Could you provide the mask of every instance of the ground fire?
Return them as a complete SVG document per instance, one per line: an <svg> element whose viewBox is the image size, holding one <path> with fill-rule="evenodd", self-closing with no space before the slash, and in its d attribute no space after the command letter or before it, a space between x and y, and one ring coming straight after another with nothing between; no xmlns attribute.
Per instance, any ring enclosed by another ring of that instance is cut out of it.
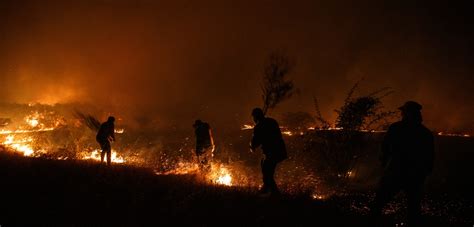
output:
<svg viewBox="0 0 474 227"><path fill-rule="evenodd" d="M43 158L61 160L83 160L87 162L100 162L100 151L94 140L95 133L74 117L66 117L60 114L46 114L39 111L34 111L23 117L16 117L20 120L10 120L0 131L0 143L7 151L34 158ZM118 134L118 144L113 144L112 161L114 165L137 166L151 168L156 175L195 175L200 182L211 185L219 185L236 188L252 188L256 189L261 186L259 177L252 177L257 169L249 168L248 164L238 160L226 160L225 155L212 160L210 171L206 172L200 171L192 151L192 145L187 134L175 143L179 144L170 152L175 154L170 157L161 153L161 149L170 149L161 144L152 156L159 155L159 160L155 163L147 163L148 159L152 158L146 148L148 143L144 142L138 147L136 139L128 140L133 137L133 130L118 125L114 132ZM345 195L345 191L323 183L321 173L313 171L311 165L290 161L282 166L287 172L277 178L282 182L282 190L291 195L296 195L307 192L311 199L318 201L327 201L339 196ZM343 132L343 128L330 127L326 129L322 129L315 127L309 127L304 130L293 130L285 126L280 126L282 133L291 146L296 142L315 135L325 135L327 131L334 135ZM345 181L358 181L366 175L365 170L356 165L344 172L336 173L335 178ZM240 137L244 143L248 143L253 125L248 124L236 129L248 137ZM467 138L471 135L439 132L438 137L458 137ZM359 132L378 137L383 135L384 131L368 130L362 130ZM355 206L350 209L366 211L363 207ZM226 147L219 147L219 150L226 150ZM305 149L300 146L292 149ZM234 146L230 144L226 146Z"/></svg>
<svg viewBox="0 0 474 227"><path fill-rule="evenodd" d="M37 141L37 134L51 132L62 130L60 128L68 126L63 117L59 117L56 119L51 119L45 120L46 117L38 112L33 112L24 118L24 122L18 126L18 128L9 130L5 129L0 129L0 135L5 139L0 143L10 150L21 154L28 157L47 157L49 152L53 152L45 148L49 145ZM235 185L235 182L232 182L232 177L228 168L218 163L212 163L211 171L204 176L210 183L231 186ZM100 150L92 147L84 147L76 153L73 157L61 156L55 156L56 159L61 160L73 158L83 160L101 161ZM177 163L174 168L163 172L156 171L156 173L161 175L174 174L197 174L199 170L195 163L181 161ZM127 158L121 155L113 148L111 156L112 163L134 165L141 165L135 160L127 161ZM121 128L116 128L115 133L124 135L125 129Z"/></svg>

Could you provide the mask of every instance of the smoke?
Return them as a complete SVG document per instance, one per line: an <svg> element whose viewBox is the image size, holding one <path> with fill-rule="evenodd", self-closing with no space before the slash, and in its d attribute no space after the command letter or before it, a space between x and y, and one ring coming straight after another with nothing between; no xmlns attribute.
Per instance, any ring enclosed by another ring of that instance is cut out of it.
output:
<svg viewBox="0 0 474 227"><path fill-rule="evenodd" d="M341 105L348 89L361 78L365 78L360 90L362 94L381 87L390 86L397 92L386 99L386 107L394 109L407 100L416 100L423 104L425 123L431 128L473 132L474 126L472 101L473 33L469 26L469 13L460 6L445 7L434 5L420 7L417 3L344 2L318 3L311 1L237 1L116 1L100 0L94 1L1 1L0 9L0 102L28 103L37 102L50 104L75 102L92 104L112 113L117 113L132 122L144 125L152 123L160 127L178 127L189 128L197 117L216 125L240 125L251 120L249 114L252 107L261 105L260 85L265 58L272 49L283 48L298 62L291 76L302 93L278 107L272 114L300 111L313 112L312 96L318 97L324 115L331 119L335 118L333 110Z"/></svg>

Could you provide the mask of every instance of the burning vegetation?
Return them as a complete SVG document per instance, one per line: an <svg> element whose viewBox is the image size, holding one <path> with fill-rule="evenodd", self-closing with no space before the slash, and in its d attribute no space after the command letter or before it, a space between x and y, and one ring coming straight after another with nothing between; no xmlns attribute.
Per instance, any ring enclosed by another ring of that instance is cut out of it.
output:
<svg viewBox="0 0 474 227"><path fill-rule="evenodd" d="M285 194L296 196L305 195L314 200L329 202L347 194L352 184L370 188L374 183L373 173L376 160L369 158L377 156L383 131L361 129L352 133L357 143L344 144L347 138L343 128L333 127L322 128L317 126L297 129L283 125L281 129L288 147L290 158L282 164L276 178ZM197 176L199 182L212 185L221 185L225 187L257 189L260 185L259 158L254 154L246 153L252 125L245 125L240 129L236 127L234 134L219 138L216 144L217 152L208 172L201 172L192 151L194 142L190 137L191 131L166 137L162 135L150 133L140 134L119 120L116 130L117 142L113 144L112 161L116 165L152 168L155 175L163 176L176 175ZM70 109L66 111L56 106L23 106L24 110L3 116L11 119L0 129L0 138L2 150L30 157L59 160L82 160L86 163L100 162L100 152L94 139L95 133L84 120L71 113ZM366 204L348 205L349 209L364 213ZM429 212L435 208L426 205L425 212ZM445 133L438 133L439 137L445 137ZM359 153L349 153L348 149ZM461 135L464 139L470 135ZM459 135L448 134L450 137Z"/></svg>
<svg viewBox="0 0 474 227"><path fill-rule="evenodd" d="M56 110L53 106L26 106L21 107L28 109L20 111L26 116L16 113L14 120L4 118L0 133L1 145L8 151L18 153L24 156L62 160L73 159L80 160L101 161L100 152L94 140L96 130L101 123L90 115L81 114L77 112L68 115ZM157 169L155 173L160 175L177 174L198 174L199 170L193 159L179 158L165 158L163 151L152 154L143 151L143 144L138 144L140 139L126 133L124 128L116 128L114 132L121 136L122 142L117 143L112 151L111 158L112 163L140 166L146 166ZM212 164L211 171L204 175L208 182L229 186L237 186L238 182L233 181L229 167L217 162ZM189 148L186 140L180 150Z"/></svg>
<svg viewBox="0 0 474 227"><path fill-rule="evenodd" d="M18 153L28 157L38 157L62 160L79 160L100 161L100 150L94 139L96 130L100 122L91 115L81 114L73 107L40 105L10 105L3 108L0 123L0 144L9 151ZM303 147L295 147L290 142L291 149L311 152L319 151L309 159L316 158L327 162L310 171L295 164L294 169L305 169L305 175L312 171L318 172L320 176L314 176L312 183L304 185L305 190L321 192L313 188L321 188L319 182L322 175L333 175L337 178L349 179L355 177L357 173L356 168L358 158L364 156L364 153L352 153L347 151L361 152L367 149L361 144L348 144L348 141L361 141L363 133L381 134L385 131L360 126L365 125L372 125L373 119L382 119L388 112L377 112L380 108L380 98L388 94L382 90L369 95L375 101L369 111L357 114L364 116L373 116L372 121L360 120L368 123L355 126L351 135L359 138L349 140L349 136L341 125L343 117L338 118L338 123L331 125L321 117L317 104L315 120L321 123L312 125L310 120L305 121L304 127L293 127L281 126L282 133L288 139L300 141ZM119 121L118 126L115 130L119 137L118 142L112 145L112 162L118 164L145 166L155 169L155 173L160 175L179 174L199 174L199 170L192 152L193 142L188 135L177 136L166 144L152 135L140 135ZM249 167L250 160L241 161L243 152L246 148L250 134L245 137L235 136L240 138L240 148L236 147L234 139L228 139L220 142L218 158L214 160L210 173L204 174L207 182L231 186L247 186L258 187L260 180L256 177L252 177L256 170ZM354 99L350 98L357 85L350 92L340 113L349 112L353 109L347 106L357 105L359 98ZM470 134L459 134L439 132L437 136L451 136L470 137ZM247 130L253 129L253 124L242 125L243 134ZM299 113L286 116L304 116ZM301 173L292 173L294 178ZM375 94L381 94L385 95L375 97Z"/></svg>

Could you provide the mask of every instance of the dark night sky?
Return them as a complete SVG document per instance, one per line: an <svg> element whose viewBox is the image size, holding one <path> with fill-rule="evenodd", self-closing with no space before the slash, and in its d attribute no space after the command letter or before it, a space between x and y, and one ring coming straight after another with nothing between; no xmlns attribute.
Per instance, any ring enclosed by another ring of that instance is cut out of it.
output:
<svg viewBox="0 0 474 227"><path fill-rule="evenodd" d="M313 95L318 97L325 115L333 119L335 109L342 103L347 91L355 82L364 77L360 90L363 94L385 86L393 87L396 93L386 99L386 106L392 109L410 98L424 104L425 122L430 128L474 132L473 108L474 36L471 14L474 10L465 4L412 1L389 3L378 1L325 1L330 3L320 3L316 1L130 1L121 0L33 1L1 0L0 8L0 102L39 102L46 103L87 102L124 114L132 121L154 120L165 125L172 122L189 128L196 116L211 122L240 124L250 121L249 113L251 108L261 103L259 84L266 55L273 49L283 49L296 60L296 67L291 76L300 93L278 107L272 114L276 116L287 111L306 111L314 113L312 99Z"/></svg>

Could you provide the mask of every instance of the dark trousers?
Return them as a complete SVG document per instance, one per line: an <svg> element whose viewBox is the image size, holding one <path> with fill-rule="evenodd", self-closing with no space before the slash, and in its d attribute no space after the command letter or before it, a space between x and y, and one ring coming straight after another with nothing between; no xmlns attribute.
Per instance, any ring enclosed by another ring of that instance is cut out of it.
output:
<svg viewBox="0 0 474 227"><path fill-rule="evenodd" d="M109 141L99 141L100 146L102 151L101 152L101 163L103 163L104 159L104 157L107 153L107 165L110 165L111 163L111 145Z"/></svg>
<svg viewBox="0 0 474 227"><path fill-rule="evenodd" d="M421 207L422 191L425 178L424 176L384 176L381 180L371 211L374 216L379 217L381 216L383 208L396 194L403 190L407 196L408 206L408 223L412 224L419 223L421 216Z"/></svg>
<svg viewBox="0 0 474 227"><path fill-rule="evenodd" d="M266 158L261 160L261 167L263 179L263 186L261 190L263 192L272 192L279 193L276 183L274 179L275 170L277 165L279 162L272 159L271 159Z"/></svg>

